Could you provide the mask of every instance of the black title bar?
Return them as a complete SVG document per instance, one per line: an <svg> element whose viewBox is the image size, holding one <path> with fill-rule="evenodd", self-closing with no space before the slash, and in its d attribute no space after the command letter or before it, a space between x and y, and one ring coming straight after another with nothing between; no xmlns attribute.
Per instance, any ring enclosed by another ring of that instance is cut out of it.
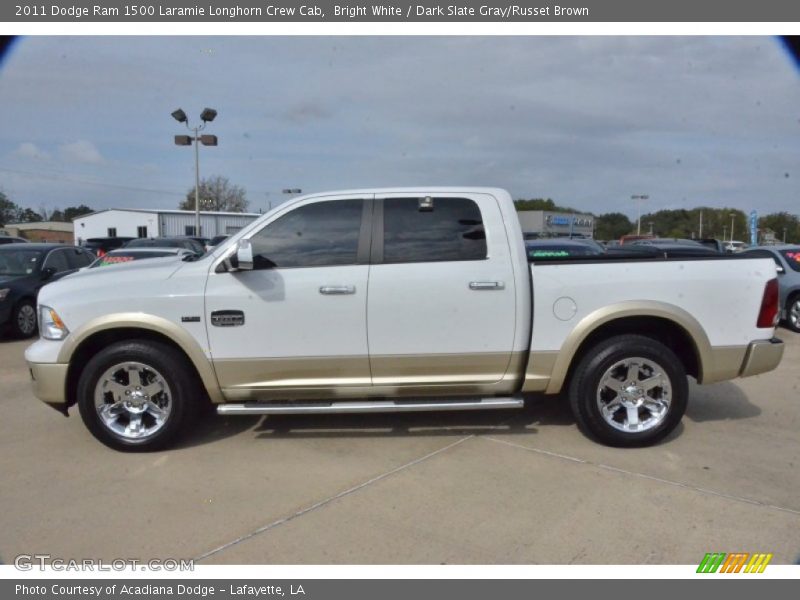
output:
<svg viewBox="0 0 800 600"><path fill-rule="evenodd" d="M301 1L207 0L142 0L136 1L114 0L61 0L44 2L13 0L0 4L0 20L7 22L311 22L617 22L800 22L800 3L783 0L668 0L661 1L629 0L571 0L524 2L489 0L463 0L459 2L440 2L435 0L397 1L354 1L318 0Z"/></svg>

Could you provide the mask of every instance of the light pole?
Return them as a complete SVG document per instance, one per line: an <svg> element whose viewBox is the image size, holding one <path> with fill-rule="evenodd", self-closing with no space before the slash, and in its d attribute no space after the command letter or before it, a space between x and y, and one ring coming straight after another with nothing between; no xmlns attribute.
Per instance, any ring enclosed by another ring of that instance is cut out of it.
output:
<svg viewBox="0 0 800 600"><path fill-rule="evenodd" d="M649 235L653 236L653 227L654 223L652 222L653 221L649 222Z"/></svg>
<svg viewBox="0 0 800 600"><path fill-rule="evenodd" d="M640 224L641 226L641 202L649 199L649 195L631 195L631 199L637 202L637 211L638 209L637 218L637 235L640 235L641 231Z"/></svg>
<svg viewBox="0 0 800 600"><path fill-rule="evenodd" d="M175 135L174 139L176 145L183 146L188 146L194 141L195 147L195 236L200 236L200 212L199 187L200 183L199 168L199 146L201 143L206 146L218 146L218 136L208 134L200 135L199 132L203 130L208 122L212 122L217 115L216 109L206 108L201 112L200 118L203 124L193 127L190 126L188 118L185 112L180 108L171 113L171 116L180 123L184 123L189 130L193 132L194 136L182 135Z"/></svg>
<svg viewBox="0 0 800 600"><path fill-rule="evenodd" d="M733 242L734 232L734 225L735 213L730 213L731 220L730 237L730 241Z"/></svg>

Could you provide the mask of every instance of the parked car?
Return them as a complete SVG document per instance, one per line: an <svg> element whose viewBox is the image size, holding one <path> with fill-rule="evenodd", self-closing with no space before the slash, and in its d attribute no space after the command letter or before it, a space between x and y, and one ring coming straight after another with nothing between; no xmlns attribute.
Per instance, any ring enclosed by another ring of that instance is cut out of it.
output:
<svg viewBox="0 0 800 600"><path fill-rule="evenodd" d="M743 251L747 246L746 242L741 241L732 241L724 242L725 246L725 251L729 253L737 253Z"/></svg>
<svg viewBox="0 0 800 600"><path fill-rule="evenodd" d="M604 253L604 248L592 240L583 239L545 238L525 241L525 246L529 260L555 259L581 256L600 255Z"/></svg>
<svg viewBox="0 0 800 600"><path fill-rule="evenodd" d="M689 401L688 374L704 384L771 371L782 359L783 343L773 337L778 314L778 281L772 259L716 256L680 262L657 256L599 255L529 263L512 197L504 190L489 188L401 188L300 196L287 201L281 213L267 213L225 242L218 250L192 262L144 260L126 266L124 286L114 269L88 269L45 287L40 294L41 339L25 350L36 396L65 413L75 404L92 435L112 448L131 451L164 448L192 426L192 415L206 396L225 415L358 413L522 408L524 393L565 394L580 429L596 440L615 446L641 446L659 441L678 425Z"/></svg>
<svg viewBox="0 0 800 600"><path fill-rule="evenodd" d="M101 257L110 251L121 247L130 241L137 238L129 237L99 237L95 238L90 238L82 241L81 246L93 252L97 257Z"/></svg>
<svg viewBox="0 0 800 600"><path fill-rule="evenodd" d="M666 258L677 258L681 257L685 258L709 256L721 256L719 252L694 240L678 238L653 238L638 240L624 246L627 248L647 248L654 249L660 253Z"/></svg>
<svg viewBox="0 0 800 600"><path fill-rule="evenodd" d="M719 239L711 238L703 238L698 240L701 244L716 251L720 253L725 253L725 243Z"/></svg>
<svg viewBox="0 0 800 600"><path fill-rule="evenodd" d="M775 262L778 273L778 278L780 293L781 318L787 327L796 332L800 332L800 246L780 244L780 245L752 247L743 251L740 256L745 256L771 258Z"/></svg>
<svg viewBox="0 0 800 600"><path fill-rule="evenodd" d="M137 238L130 241L123 246L126 248L184 248L193 252L199 256L205 254L205 247L190 237L158 237L156 238Z"/></svg>
<svg viewBox="0 0 800 600"><path fill-rule="evenodd" d="M22 243L28 243L28 240L18 237L12 236L0 235L0 245L4 245Z"/></svg>
<svg viewBox="0 0 800 600"><path fill-rule="evenodd" d="M122 248L109 252L102 257L97 258L88 268L94 268L130 262L143 259L171 257L175 257L181 259L188 257L196 258L196 254L190 250L183 248L154 248L145 247L141 248Z"/></svg>
<svg viewBox="0 0 800 600"><path fill-rule="evenodd" d="M228 235L218 235L211 238L206 246L207 251L219 245L229 237Z"/></svg>
<svg viewBox="0 0 800 600"><path fill-rule="evenodd" d="M95 257L87 249L59 244L29 243L25 244L7 244L0 246L0 325L18 337L29 337L35 333L37 325L36 303L39 291L46 284L76 271L92 262Z"/></svg>

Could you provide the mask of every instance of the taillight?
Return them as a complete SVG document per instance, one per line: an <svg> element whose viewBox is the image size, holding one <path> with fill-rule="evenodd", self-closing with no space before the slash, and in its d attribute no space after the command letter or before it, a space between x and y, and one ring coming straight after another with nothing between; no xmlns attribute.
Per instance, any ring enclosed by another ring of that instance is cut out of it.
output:
<svg viewBox="0 0 800 600"><path fill-rule="evenodd" d="M771 328L777 325L779 313L779 286L777 278L773 278L766 283L757 322L757 328Z"/></svg>
<svg viewBox="0 0 800 600"><path fill-rule="evenodd" d="M100 259L101 258L106 255L106 252L104 250L100 249L98 249L97 255Z"/></svg>

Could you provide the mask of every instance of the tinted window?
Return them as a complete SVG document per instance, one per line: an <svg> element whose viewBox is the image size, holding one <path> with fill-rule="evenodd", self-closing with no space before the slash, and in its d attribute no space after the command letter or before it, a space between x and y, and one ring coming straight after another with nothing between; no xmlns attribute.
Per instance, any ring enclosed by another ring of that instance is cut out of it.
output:
<svg viewBox="0 0 800 600"><path fill-rule="evenodd" d="M310 204L299 207L266 226L251 238L255 269L277 267L282 268L345 265L356 264L363 200L337 200Z"/></svg>
<svg viewBox="0 0 800 600"><path fill-rule="evenodd" d="M795 271L800 271L800 248L795 249L782 251L781 253L790 267Z"/></svg>
<svg viewBox="0 0 800 600"><path fill-rule="evenodd" d="M92 262L93 258L87 253L81 250L76 249L64 252L67 254L71 269L77 269L86 266Z"/></svg>
<svg viewBox="0 0 800 600"><path fill-rule="evenodd" d="M43 268L53 268L58 273L72 269L68 263L66 251L62 250L54 250L47 255Z"/></svg>
<svg viewBox="0 0 800 600"><path fill-rule="evenodd" d="M480 260L486 258L487 251L485 235L480 211L475 201L459 198L433 198L433 210L420 210L420 200L416 198L392 198L384 200L384 263Z"/></svg>

